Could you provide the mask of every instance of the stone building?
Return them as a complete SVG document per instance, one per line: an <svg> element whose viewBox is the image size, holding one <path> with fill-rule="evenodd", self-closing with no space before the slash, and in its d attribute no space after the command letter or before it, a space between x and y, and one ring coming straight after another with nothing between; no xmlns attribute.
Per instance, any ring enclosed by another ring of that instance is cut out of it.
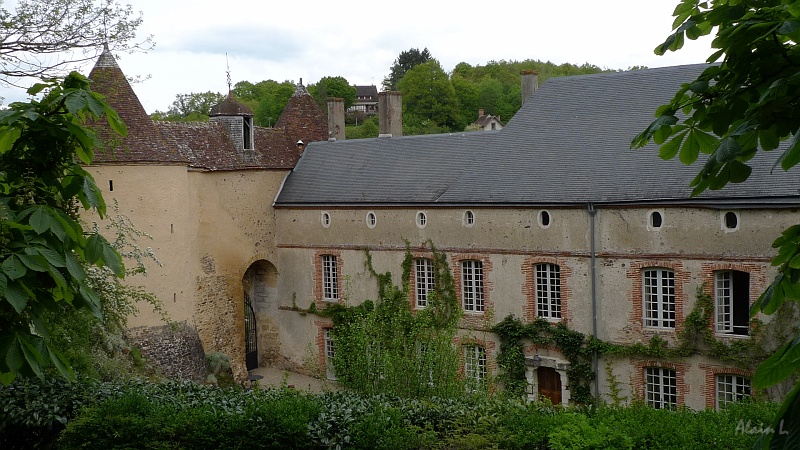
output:
<svg viewBox="0 0 800 450"><path fill-rule="evenodd" d="M415 258L414 280L429 277L430 242L447 255L464 309L460 336L470 338L466 358L493 374L500 340L486 329L511 314L527 322L540 317L614 344L648 343L654 336L674 343L701 289L714 297L713 332L722 341L749 339L748 309L776 272L770 267L772 241L785 227L799 222L800 195L793 182L797 173L769 172L773 163L758 155L750 181L691 198L689 184L698 168L658 159L655 146L630 151L630 139L647 126L656 107L669 100L681 83L693 79L705 66L699 65L550 79L541 86L500 132L399 137L390 133L375 139L330 141L325 118L301 87L274 129L252 127L252 150L242 143L249 111L219 107L221 118L207 123L160 123L147 118L114 60L104 54L90 76L132 129L114 156L104 155L91 170L107 198L116 198L138 226L154 236L153 246L165 266L153 269L145 285L160 296L172 317L195 329L206 351L225 351L236 362L236 376L244 376L246 345L257 340L254 363L308 371L313 364L325 367L330 321L298 310L344 302L355 303L378 297L375 284L364 264L368 248L376 271L398 276L408 241ZM693 356L676 359L617 357L599 361L599 394L607 395L614 379L627 398L642 398L656 407L684 405L694 408L712 407L749 392L749 372L709 357ZM558 349L526 346L528 392L568 404L572 394L567 374L570 362ZM156 326L156 316L145 314L131 320L135 328ZM245 325L258 324L253 334L245 337ZM423 307L424 302L411 298L412 308ZM425 296L424 282L413 296Z"/></svg>

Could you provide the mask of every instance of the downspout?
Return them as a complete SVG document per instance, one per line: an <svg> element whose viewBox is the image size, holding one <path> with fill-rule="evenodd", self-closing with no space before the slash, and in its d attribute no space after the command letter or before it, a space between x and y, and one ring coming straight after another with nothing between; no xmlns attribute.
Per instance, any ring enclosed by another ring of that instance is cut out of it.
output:
<svg viewBox="0 0 800 450"><path fill-rule="evenodd" d="M587 206L590 219L590 248L591 266L590 270L591 276L591 293L592 315L592 334L594 339L598 340L597 316L598 318L597 305L596 280L596 252L595 233L596 209L592 203L588 203ZM599 407L599 357L596 347L593 351L593 370L595 374L595 407Z"/></svg>

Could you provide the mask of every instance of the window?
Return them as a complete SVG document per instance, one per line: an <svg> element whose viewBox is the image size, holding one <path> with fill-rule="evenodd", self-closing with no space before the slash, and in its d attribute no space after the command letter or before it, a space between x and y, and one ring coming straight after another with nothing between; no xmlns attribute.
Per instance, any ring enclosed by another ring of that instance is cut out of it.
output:
<svg viewBox="0 0 800 450"><path fill-rule="evenodd" d="M676 371L665 368L650 368L645 368L645 400L648 405L656 409L673 408L677 407L677 382Z"/></svg>
<svg viewBox="0 0 800 450"><path fill-rule="evenodd" d="M715 316L715 329L716 333L739 335L745 336L749 334L749 310L750 306L749 295L750 282L749 273L732 270L714 272Z"/></svg>
<svg viewBox="0 0 800 450"><path fill-rule="evenodd" d="M367 225L370 229L375 227L377 222L377 218L374 212L368 212L366 217L366 221Z"/></svg>
<svg viewBox="0 0 800 450"><path fill-rule="evenodd" d="M737 213L732 211L728 211L723 214L722 219L723 224L723 228L728 231L733 231L738 229L739 223L739 219Z"/></svg>
<svg viewBox="0 0 800 450"><path fill-rule="evenodd" d="M648 327L669 328L675 328L676 318L675 280L673 271L669 269L657 268L651 268L643 270L643 300L644 326Z"/></svg>
<svg viewBox="0 0 800 450"><path fill-rule="evenodd" d="M425 212L421 211L419 211L416 216L416 223L419 229L420 228L425 228L425 227L427 223L427 218Z"/></svg>
<svg viewBox="0 0 800 450"><path fill-rule="evenodd" d="M730 403L742 400L751 396L751 382L749 378L743 376L727 374L720 374L716 376L716 397L717 401L716 405L717 409L721 408Z"/></svg>
<svg viewBox="0 0 800 450"><path fill-rule="evenodd" d="M253 149L253 118L244 116L243 119L243 149Z"/></svg>
<svg viewBox="0 0 800 450"><path fill-rule="evenodd" d="M112 192L114 191L113 180L109 180L109 191Z"/></svg>
<svg viewBox="0 0 800 450"><path fill-rule="evenodd" d="M417 308L425 308L428 304L428 295L434 288L434 271L433 260L425 258L421 258L419 259L415 259L415 273L416 295L416 304Z"/></svg>
<svg viewBox="0 0 800 450"><path fill-rule="evenodd" d="M539 224L542 228L546 228L550 226L551 222L551 217L549 212L547 211L540 211L538 216L538 220Z"/></svg>
<svg viewBox="0 0 800 450"><path fill-rule="evenodd" d="M338 302L338 276L337 259L335 255L321 255L322 261L322 281L323 301L330 302Z"/></svg>
<svg viewBox="0 0 800 450"><path fill-rule="evenodd" d="M536 285L537 309L537 316L549 319L561 319L561 297L560 274L560 267L555 264L545 263L547 264L537 264L535 267Z"/></svg>
<svg viewBox="0 0 800 450"><path fill-rule="evenodd" d="M324 341L325 361L326 377L331 380L336 380L334 369L334 358L335 354L334 341L331 335L331 329L324 329Z"/></svg>
<svg viewBox="0 0 800 450"><path fill-rule="evenodd" d="M331 217L329 213L327 212L322 212L320 218L323 227L327 228L330 226L331 222Z"/></svg>
<svg viewBox="0 0 800 450"><path fill-rule="evenodd" d="M464 226L469 227L473 226L475 222L475 216L473 211L469 210L468 210L464 212L464 215L462 219L462 222Z"/></svg>
<svg viewBox="0 0 800 450"><path fill-rule="evenodd" d="M658 211L652 211L649 215L649 220L648 222L651 229L660 229L663 225L663 214Z"/></svg>
<svg viewBox="0 0 800 450"><path fill-rule="evenodd" d="M483 270L483 265L481 261L469 260L461 262L462 268L462 297L463 307L465 311L474 312L484 312Z"/></svg>
<svg viewBox="0 0 800 450"><path fill-rule="evenodd" d="M486 351L484 347L477 345L468 345L464 347L464 372L466 379L477 382L481 382L486 379L487 371Z"/></svg>

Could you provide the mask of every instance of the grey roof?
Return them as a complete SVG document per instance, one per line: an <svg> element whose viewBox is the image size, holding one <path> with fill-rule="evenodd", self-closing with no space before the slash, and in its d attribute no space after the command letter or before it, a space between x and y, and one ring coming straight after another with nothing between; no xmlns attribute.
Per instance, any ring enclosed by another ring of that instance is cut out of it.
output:
<svg viewBox="0 0 800 450"><path fill-rule="evenodd" d="M798 170L770 172L779 151L761 153L753 160L754 172L746 183L727 186L724 190L707 192L691 200L689 184L700 168L701 161L688 167L675 160L665 161L658 158L658 147L653 144L638 150L630 150L630 140L653 120L656 108L670 99L681 83L693 80L707 65L689 65L663 68L548 79L501 131L371 139L313 143L309 145L277 198L276 205L352 205L365 204L446 206L451 205L553 205L654 203L671 204L702 203L712 207L800 205Z"/></svg>

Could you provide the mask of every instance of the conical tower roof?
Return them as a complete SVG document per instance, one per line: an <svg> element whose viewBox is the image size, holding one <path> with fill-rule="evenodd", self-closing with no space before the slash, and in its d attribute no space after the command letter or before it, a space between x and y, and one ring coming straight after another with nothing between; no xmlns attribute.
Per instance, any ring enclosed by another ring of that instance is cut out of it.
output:
<svg viewBox="0 0 800 450"><path fill-rule="evenodd" d="M284 128L294 142L301 140L307 144L313 141L328 141L328 125L326 116L303 85L301 79L300 83L296 85L296 89L294 94L289 100L281 115L274 125L275 128Z"/></svg>
<svg viewBox="0 0 800 450"><path fill-rule="evenodd" d="M220 103L211 108L209 114L210 117L221 116L242 116L253 117L254 115L253 111L246 105L236 100L230 91L227 98Z"/></svg>
<svg viewBox="0 0 800 450"><path fill-rule="evenodd" d="M113 133L103 120L96 125L97 134L107 143L105 150L96 153L95 163L130 162L186 163L187 161L178 151L165 145L151 118L149 117L113 55L106 46L89 75L92 90L104 95L108 103L117 113L127 126L127 136L121 139Z"/></svg>

